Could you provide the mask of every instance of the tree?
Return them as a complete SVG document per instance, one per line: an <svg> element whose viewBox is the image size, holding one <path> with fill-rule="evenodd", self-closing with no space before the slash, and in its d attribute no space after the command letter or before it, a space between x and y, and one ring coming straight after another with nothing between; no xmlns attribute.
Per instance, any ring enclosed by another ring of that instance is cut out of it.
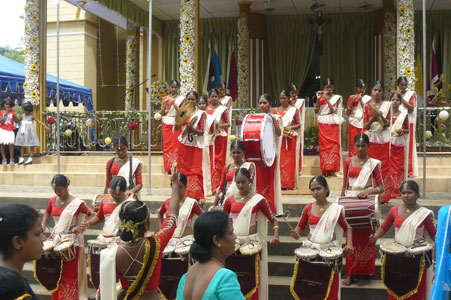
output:
<svg viewBox="0 0 451 300"><path fill-rule="evenodd" d="M25 57L24 50L20 50L19 48L12 49L10 46L6 46L4 47L0 47L0 55L4 56L15 61L19 62L23 64L24 62Z"/></svg>

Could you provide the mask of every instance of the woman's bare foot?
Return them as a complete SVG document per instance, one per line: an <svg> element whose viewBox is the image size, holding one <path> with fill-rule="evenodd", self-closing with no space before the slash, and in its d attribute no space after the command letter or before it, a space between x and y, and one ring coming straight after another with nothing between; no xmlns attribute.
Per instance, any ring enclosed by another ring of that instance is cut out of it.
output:
<svg viewBox="0 0 451 300"><path fill-rule="evenodd" d="M369 284L369 280L362 276L360 278L359 276L358 283L357 281L358 286L364 286Z"/></svg>
<svg viewBox="0 0 451 300"><path fill-rule="evenodd" d="M343 279L342 284L345 286L350 286L352 283L352 278L353 277L349 276L344 280Z"/></svg>

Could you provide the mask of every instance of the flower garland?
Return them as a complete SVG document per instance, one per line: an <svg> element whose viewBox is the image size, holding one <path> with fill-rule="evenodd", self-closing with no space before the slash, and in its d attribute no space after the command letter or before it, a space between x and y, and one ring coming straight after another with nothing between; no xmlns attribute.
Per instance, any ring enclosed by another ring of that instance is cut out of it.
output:
<svg viewBox="0 0 451 300"><path fill-rule="evenodd" d="M130 35L127 40L126 47L127 47L126 54L126 91L127 93L125 97L125 110L127 111L132 109L134 104L135 96L136 94L134 89L136 85L136 70L137 66L136 61L136 55L137 41L135 35Z"/></svg>
<svg viewBox="0 0 451 300"><path fill-rule="evenodd" d="M249 78L248 62L249 54L249 34L247 20L246 16L240 16L238 20L238 61L237 65L238 69L238 102L241 107L245 107L249 97L248 90Z"/></svg>
<svg viewBox="0 0 451 300"><path fill-rule="evenodd" d="M24 10L25 12L25 42L24 40L25 48L24 52L25 56L25 81L23 85L25 97L25 101L29 101L35 106L39 105L40 101L40 90L39 92L40 84L39 80L40 66L40 54L39 23L39 10L37 5L30 1L26 3Z"/></svg>
<svg viewBox="0 0 451 300"><path fill-rule="evenodd" d="M195 5L193 0L181 0L180 19L180 66L179 68L181 85L180 92L181 95L185 95L189 92L195 89L195 73L194 69L195 55L194 49L195 41L195 26L194 22L195 18Z"/></svg>
<svg viewBox="0 0 451 300"><path fill-rule="evenodd" d="M414 5L414 1L410 0L398 0L398 13L397 42L398 64L397 76L406 76L408 80L408 84L412 87L415 82L415 55L414 16L415 10Z"/></svg>
<svg viewBox="0 0 451 300"><path fill-rule="evenodd" d="M169 88L168 84L164 81L163 80L159 80L152 83L151 88L151 92L152 102L155 103L161 103L163 97L169 93Z"/></svg>
<svg viewBox="0 0 451 300"><path fill-rule="evenodd" d="M395 32L396 24L396 20L395 15L393 11L386 11L384 17L384 29L383 33L384 41L384 70L385 92L385 99L388 99L390 91L396 87L396 72L397 68L396 61L396 30Z"/></svg>

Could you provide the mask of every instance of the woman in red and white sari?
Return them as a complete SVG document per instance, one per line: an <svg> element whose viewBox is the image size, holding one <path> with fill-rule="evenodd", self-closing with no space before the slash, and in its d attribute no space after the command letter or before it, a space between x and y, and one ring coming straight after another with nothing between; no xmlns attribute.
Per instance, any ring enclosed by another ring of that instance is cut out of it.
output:
<svg viewBox="0 0 451 300"><path fill-rule="evenodd" d="M408 132L409 134L408 116L406 112L400 111L401 99L402 95L396 93L391 96L391 116L392 118L390 150L390 182L392 186L391 198L401 197L400 189L407 176L408 153L407 148Z"/></svg>
<svg viewBox="0 0 451 300"><path fill-rule="evenodd" d="M389 212L384 222L374 235L370 236L370 241L375 244L378 239L385 235L393 224L395 227L395 242L407 248L416 245L427 243L433 246L437 230L434 224L434 215L433 211L421 206L417 203L420 193L418 184L412 180L408 180L401 185L402 204L392 207ZM425 300L429 299L430 289L431 291L434 275L434 264L430 264L429 269L425 267L422 273L420 281L416 288L414 293L408 297L404 297L401 299L415 300ZM400 298L392 296L392 291L388 289L389 295L388 300L400 299ZM383 268L387 269L394 266L386 264Z"/></svg>
<svg viewBox="0 0 451 300"><path fill-rule="evenodd" d="M315 111L318 115L318 128L320 160L320 167L323 175L328 176L334 176L336 172L340 171L341 155L341 129L342 117L340 117L342 105L342 96L333 94L334 82L331 78L326 78L324 82L324 90L316 92L317 100Z"/></svg>
<svg viewBox="0 0 451 300"><path fill-rule="evenodd" d="M349 96L346 113L349 117L349 135L348 133L349 141L349 157L356 156L356 151L354 147L354 142L355 136L362 132L363 124L363 119L365 104L372 99L369 95L364 95L366 86L363 79L357 79L356 84L356 94Z"/></svg>
<svg viewBox="0 0 451 300"><path fill-rule="evenodd" d="M368 157L367 153L370 146L370 142L368 137L365 133L360 133L354 137L354 143L356 155L346 159L344 165L343 184L341 194L343 196L351 197L366 198L370 195L377 195L384 191L384 186L381 173L381 164L378 160ZM367 228L353 228L352 241L354 248L354 253L346 253L346 269L347 277L343 284L347 286L351 285L355 277L358 277L358 286L366 285L368 282L365 276L371 276L375 274L376 248L374 244L369 242L369 236L373 233L373 229L369 227Z"/></svg>
<svg viewBox="0 0 451 300"><path fill-rule="evenodd" d="M381 201L384 203L389 201L391 197L390 170L390 159L389 155L390 139L390 101L383 101L383 84L379 81L375 81L371 90L371 100L366 104L364 116L364 129L370 140L370 146L368 152L368 156L381 161L381 168L382 176L385 188L384 192L381 196Z"/></svg>
<svg viewBox="0 0 451 300"><path fill-rule="evenodd" d="M279 96L279 99L281 106L275 109L274 114L282 116L283 124L282 135L283 133L280 155L280 165L281 187L283 189L294 189L297 185L299 161L299 152L300 136L299 132L300 126L300 115L298 109L290 104L289 92L286 90L282 90Z"/></svg>
<svg viewBox="0 0 451 300"><path fill-rule="evenodd" d="M180 85L177 80L170 80L169 85L170 94L162 98L162 105L161 109L162 121L163 147L163 155L164 167L166 174L170 174L172 166L177 161L178 149L178 137L180 132L174 130L175 118L178 109L182 106L184 98L183 96L178 94Z"/></svg>
<svg viewBox="0 0 451 300"><path fill-rule="evenodd" d="M50 237L54 242L57 245L66 241L72 241L75 248L75 256L71 261L63 262L61 276L56 290L52 292L52 300L87 300L88 295L86 265L86 259L84 249L83 229L81 225L86 216L90 216L91 212L83 201L69 194L68 187L70 183L69 179L63 175L59 174L54 176L51 183L56 195L49 200L42 222L42 227L44 228L50 216L53 216L55 224Z"/></svg>
<svg viewBox="0 0 451 300"><path fill-rule="evenodd" d="M270 115L273 122L276 145L276 156L273 165L269 167L264 167L256 166L256 192L266 198L270 206L271 211L277 215L283 213L281 189L280 168L280 156L281 142L283 120L279 115L271 114L271 108L273 101L271 97L267 94L262 94L259 98L258 102L260 111L262 113Z"/></svg>
<svg viewBox="0 0 451 300"><path fill-rule="evenodd" d="M300 119L299 124L300 122L299 135L299 142L298 146L299 150L299 158L298 171L300 175L302 172L303 158L304 136L305 113L305 98L298 98L298 91L296 85L293 83L291 83L288 88L290 97L291 104L295 106L299 111L300 115Z"/></svg>
<svg viewBox="0 0 451 300"><path fill-rule="evenodd" d="M399 109L402 112L408 113L409 132L408 157L408 177L413 177L418 176L418 164L416 148L416 128L417 106L417 99L416 92L411 90L407 90L408 82L406 77L399 77L397 81L399 92L402 96L401 100L402 104Z"/></svg>
<svg viewBox="0 0 451 300"><path fill-rule="evenodd" d="M177 164L179 171L187 177L187 185L185 193L186 196L198 200L201 205L205 202L205 192L210 190L210 177L208 176L210 171L208 148L205 144L206 112L201 110L197 110L197 105L195 109L191 114L187 121L180 128L181 132L178 138L179 156L184 158L178 161ZM198 98L198 94L194 91L192 91L187 94L185 101L188 103L193 102L197 104ZM195 120L185 136L182 134L191 120ZM173 129L177 130L179 129L176 124Z"/></svg>
<svg viewBox="0 0 451 300"><path fill-rule="evenodd" d="M212 193L215 194L218 187L220 186L221 174L225 164L226 159L227 149L229 121L227 107L219 103L219 93L217 89L214 88L209 91L209 104L206 111L208 114L213 116L212 122L214 123L215 132L214 135L214 143L210 147L210 156L211 178L211 183Z"/></svg>

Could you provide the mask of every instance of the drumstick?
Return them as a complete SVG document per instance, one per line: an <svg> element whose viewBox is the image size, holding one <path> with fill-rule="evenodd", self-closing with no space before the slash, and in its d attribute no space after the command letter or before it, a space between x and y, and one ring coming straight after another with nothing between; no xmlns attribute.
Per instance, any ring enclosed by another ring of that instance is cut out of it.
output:
<svg viewBox="0 0 451 300"><path fill-rule="evenodd" d="M373 237L375 235L375 231L374 226L372 221L374 220L378 221L376 220L376 216L375 213L371 213L369 217L370 219L370 224L372 232Z"/></svg>
<svg viewBox="0 0 451 300"><path fill-rule="evenodd" d="M287 220L290 215L291 214L289 210L286 210L284 214L276 215L276 217L283 217L287 225L290 227L291 231L294 231L293 227L291 225L288 221L289 220Z"/></svg>

